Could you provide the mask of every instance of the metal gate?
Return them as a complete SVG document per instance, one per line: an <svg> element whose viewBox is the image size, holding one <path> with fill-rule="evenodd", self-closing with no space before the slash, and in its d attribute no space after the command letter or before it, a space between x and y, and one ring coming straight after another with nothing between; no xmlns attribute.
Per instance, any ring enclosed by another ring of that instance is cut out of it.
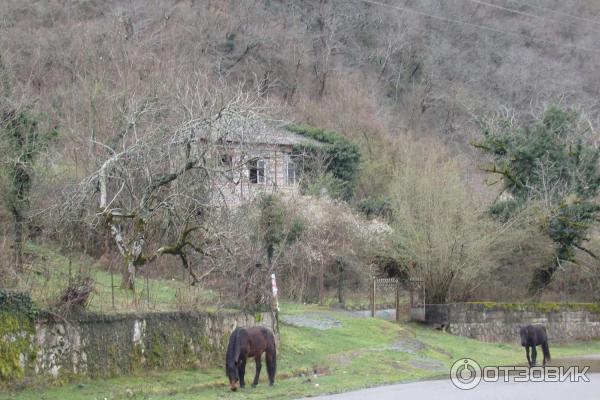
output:
<svg viewBox="0 0 600 400"><path fill-rule="evenodd" d="M420 277L416 277L414 278L409 278L410 306L410 315L412 320L420 321L424 322L426 318L425 290L424 279Z"/></svg>
<svg viewBox="0 0 600 400"><path fill-rule="evenodd" d="M392 296L394 300L395 316L396 321L400 321L400 282L398 278L375 278L372 282L370 290L370 303L371 317L375 317L377 300L379 298L388 298Z"/></svg>
<svg viewBox="0 0 600 400"><path fill-rule="evenodd" d="M376 278L372 280L370 291L370 307L371 317L375 317L377 309L377 303L383 299L388 299L393 298L393 302L395 311L395 317L396 321L400 320L401 307L400 306L400 295L402 291L408 289L409 296L410 318L417 321L425 321L425 287L423 277L414 277L408 279L407 285L402 285L398 278Z"/></svg>

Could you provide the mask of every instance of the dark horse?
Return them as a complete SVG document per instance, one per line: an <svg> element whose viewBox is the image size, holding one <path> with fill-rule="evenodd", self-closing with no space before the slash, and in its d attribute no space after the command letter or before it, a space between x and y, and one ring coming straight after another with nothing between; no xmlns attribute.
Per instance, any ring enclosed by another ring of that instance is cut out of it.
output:
<svg viewBox="0 0 600 400"><path fill-rule="evenodd" d="M276 352L275 339L273 333L268 329L264 327L252 327L250 328L236 328L230 336L226 358L226 373L229 379L230 387L232 391L236 391L238 384L243 389L245 385L244 377L247 358L254 357L256 365L256 372L252 387L254 387L258 384L261 367L261 356L264 351L266 354L266 362L270 386L274 384L276 368Z"/></svg>
<svg viewBox="0 0 600 400"><path fill-rule="evenodd" d="M534 326L530 325L520 329L521 345L526 348L526 354L529 365L531 367L536 365L536 359L537 355L536 346L541 345L543 353L543 366L545 366L547 361L551 361L546 330L545 327L538 325ZM529 349L531 346L531 359L530 356Z"/></svg>

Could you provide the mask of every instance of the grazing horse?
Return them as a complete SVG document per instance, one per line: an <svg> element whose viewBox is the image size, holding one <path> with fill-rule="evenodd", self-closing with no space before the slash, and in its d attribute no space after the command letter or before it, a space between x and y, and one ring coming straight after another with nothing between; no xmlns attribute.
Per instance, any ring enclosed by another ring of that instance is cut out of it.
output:
<svg viewBox="0 0 600 400"><path fill-rule="evenodd" d="M275 339L273 333L268 329L264 327L252 327L250 328L236 328L231 335L229 341L226 358L226 374L229 379L230 389L233 391L237 390L238 383L240 388L244 388L245 384L244 378L246 362L247 358L254 357L256 366L255 377L251 387L255 387L258 384L261 367L261 357L263 352L266 353L266 362L270 386L274 384L276 368L276 352Z"/></svg>
<svg viewBox="0 0 600 400"><path fill-rule="evenodd" d="M530 325L520 329L521 345L526 348L526 354L529 365L531 367L536 365L536 359L537 355L536 346L541 345L543 353L543 366L546 366L546 362L551 360L548 343L547 333L545 327L538 325L534 326ZM530 356L529 349L531 346L531 359Z"/></svg>

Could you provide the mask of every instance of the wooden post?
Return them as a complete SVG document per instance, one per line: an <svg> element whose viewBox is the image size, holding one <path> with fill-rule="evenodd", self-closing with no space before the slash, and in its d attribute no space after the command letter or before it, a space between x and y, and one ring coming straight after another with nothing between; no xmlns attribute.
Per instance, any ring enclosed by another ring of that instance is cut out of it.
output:
<svg viewBox="0 0 600 400"><path fill-rule="evenodd" d="M272 329L278 336L279 332L279 314L280 308L278 300L278 290L276 282L276 277L274 273L272 273L271 276L272 298L271 311L273 319L272 320Z"/></svg>
<svg viewBox="0 0 600 400"><path fill-rule="evenodd" d="M273 300L272 307L277 311L281 310L280 309L278 299L278 290L276 282L276 277L274 273L272 273L271 276L271 283Z"/></svg>
<svg viewBox="0 0 600 400"><path fill-rule="evenodd" d="M371 317L375 317L376 307L375 308L376 290L376 281L374 278L372 282L371 297Z"/></svg>
<svg viewBox="0 0 600 400"><path fill-rule="evenodd" d="M138 305L136 290L136 286L138 285L133 285L133 287L131 288L132 296L133 306L136 310Z"/></svg>
<svg viewBox="0 0 600 400"><path fill-rule="evenodd" d="M68 286L70 287L72 283L72 267L71 258L69 255L68 262Z"/></svg>
<svg viewBox="0 0 600 400"><path fill-rule="evenodd" d="M398 323L400 320L400 301L399 297L400 293L400 282L398 278L396 281L395 301L395 318Z"/></svg>
<svg viewBox="0 0 600 400"><path fill-rule="evenodd" d="M115 304L114 285L114 279L113 275L112 262L111 264L110 272L111 278L111 290L112 304L113 312L115 309Z"/></svg>
<svg viewBox="0 0 600 400"><path fill-rule="evenodd" d="M274 192L278 191L277 190L277 172L278 174L277 167L279 158L274 151L273 151L271 156L273 161L274 168L274 172L273 176L274 176L273 182Z"/></svg>
<svg viewBox="0 0 600 400"><path fill-rule="evenodd" d="M423 312L423 321L426 321L426 299L425 286L424 279L421 283L422 289L422 294Z"/></svg>
<svg viewBox="0 0 600 400"><path fill-rule="evenodd" d="M324 265L322 259L320 262L319 283L319 295L318 293L319 299L319 304L322 305L324 304Z"/></svg>
<svg viewBox="0 0 600 400"><path fill-rule="evenodd" d="M411 309L414 305L414 283L413 278L409 278L409 305Z"/></svg>
<svg viewBox="0 0 600 400"><path fill-rule="evenodd" d="M372 315L373 301L373 285L372 282L369 286L369 309L371 312L371 316L374 316Z"/></svg>
<svg viewBox="0 0 600 400"><path fill-rule="evenodd" d="M344 286L345 285L344 278L344 267L343 262L342 262L338 260L338 301L342 306L345 305Z"/></svg>
<svg viewBox="0 0 600 400"><path fill-rule="evenodd" d="M149 278L147 274L145 278L146 282L146 294L147 308L149 311L150 307L150 297L149 282Z"/></svg>

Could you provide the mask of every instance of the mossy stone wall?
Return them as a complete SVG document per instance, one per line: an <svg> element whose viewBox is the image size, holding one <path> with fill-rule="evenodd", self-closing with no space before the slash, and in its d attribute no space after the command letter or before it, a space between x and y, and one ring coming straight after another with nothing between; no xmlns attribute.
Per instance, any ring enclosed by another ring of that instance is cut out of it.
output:
<svg viewBox="0 0 600 400"><path fill-rule="evenodd" d="M0 386L39 380L65 380L73 376L106 377L121 375L149 369L173 369L197 367L220 362L224 359L229 334L238 326L266 325L270 327L271 315L266 313L258 316L235 312L172 312L110 315L88 314L65 320L44 312L32 313L23 309L4 307L0 304Z"/></svg>
<svg viewBox="0 0 600 400"><path fill-rule="evenodd" d="M472 303L435 304L426 305L426 323L440 327L452 334L474 338L479 340L495 342L519 342L519 328L531 324L538 324L546 327L550 341L566 341L600 339L600 305L592 303L506 303L480 302Z"/></svg>
<svg viewBox="0 0 600 400"><path fill-rule="evenodd" d="M34 339L36 310L29 296L20 292L0 291L0 387L3 382L10 381L21 380L29 373L33 372L33 364L35 363L37 351Z"/></svg>

